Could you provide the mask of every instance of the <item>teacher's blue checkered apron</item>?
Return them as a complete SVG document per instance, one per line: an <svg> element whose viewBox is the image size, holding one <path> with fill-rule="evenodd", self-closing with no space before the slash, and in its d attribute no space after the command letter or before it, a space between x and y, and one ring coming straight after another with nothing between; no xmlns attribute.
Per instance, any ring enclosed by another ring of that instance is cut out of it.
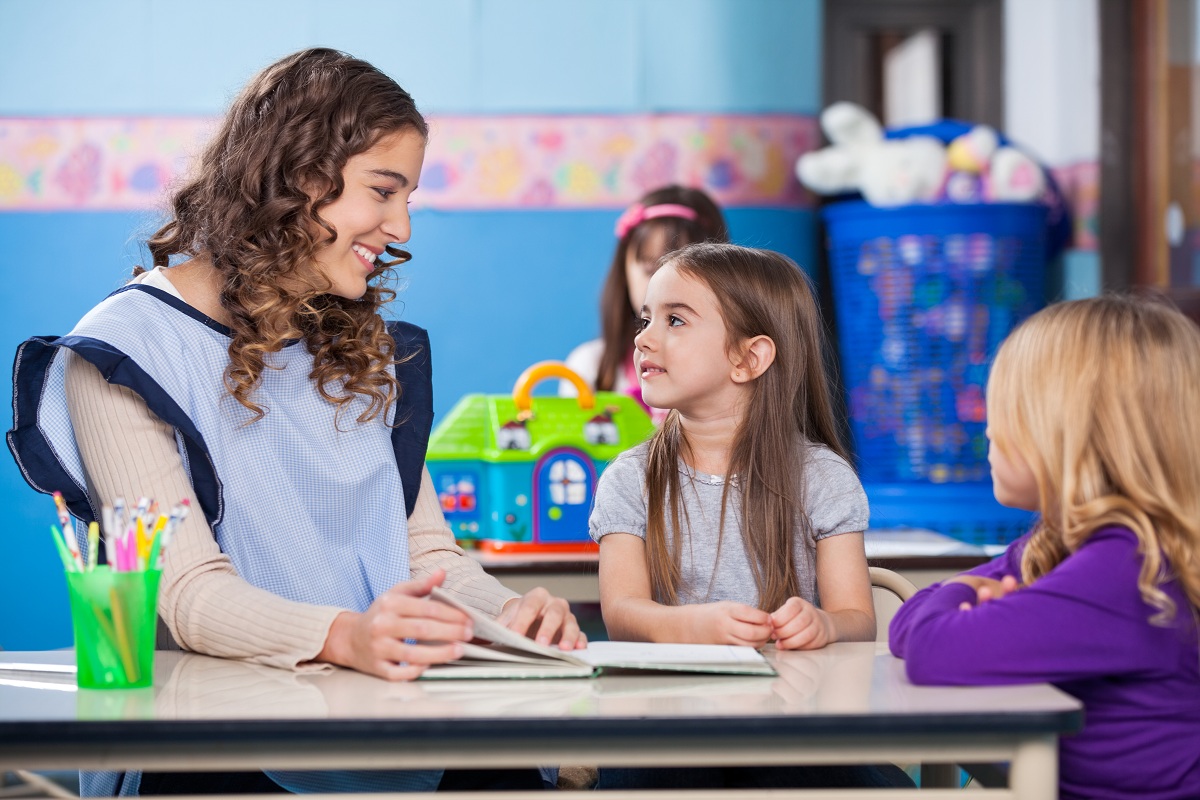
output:
<svg viewBox="0 0 1200 800"><path fill-rule="evenodd" d="M175 428L180 454L216 540L245 581L293 601L364 611L378 595L410 576L407 519L418 491L432 411L427 335L421 329L402 323L389 324L403 362L396 368L404 393L392 416L404 424L391 429L382 418L358 423L367 401L358 396L340 412L317 392L310 378L314 360L300 341L269 355L253 400L268 411L259 421L226 391L223 377L228 361L229 330L164 291L137 284L118 290L85 316L68 336L31 338L20 347L14 371L14 426L8 441L28 482L42 491L62 490L73 514L86 522L96 518L101 499L88 497L85 476L67 409L64 387L64 348L69 348L97 367L108 381L134 390L157 416ZM273 779L291 791L426 791L436 788L442 771L388 771L384 772L268 772ZM87 794L115 794L121 773L89 773L82 783ZM128 772L120 794L137 792L137 774Z"/></svg>

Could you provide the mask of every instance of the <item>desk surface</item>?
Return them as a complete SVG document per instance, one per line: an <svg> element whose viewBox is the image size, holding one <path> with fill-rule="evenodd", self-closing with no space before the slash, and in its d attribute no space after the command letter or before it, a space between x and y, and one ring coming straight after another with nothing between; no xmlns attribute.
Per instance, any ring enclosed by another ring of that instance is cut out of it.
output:
<svg viewBox="0 0 1200 800"><path fill-rule="evenodd" d="M777 678L663 675L529 681L466 681L390 683L346 670L301 674L233 661L175 652L157 654L153 689L76 691L72 677L0 668L0 768L78 768L193 765L200 750L210 767L359 768L442 766L509 766L515 763L669 763L669 759L712 759L717 751L725 763L816 762L839 742L871 743L873 757L917 760L929 755L933 736L956 744L965 758L996 759L1006 755L992 746L998 741L1033 736L1048 739L1080 729L1080 703L1050 686L939 688L911 686L900 663L873 643L841 643L814 653L767 653L780 673ZM0 663L72 664L72 652L0 653Z"/></svg>

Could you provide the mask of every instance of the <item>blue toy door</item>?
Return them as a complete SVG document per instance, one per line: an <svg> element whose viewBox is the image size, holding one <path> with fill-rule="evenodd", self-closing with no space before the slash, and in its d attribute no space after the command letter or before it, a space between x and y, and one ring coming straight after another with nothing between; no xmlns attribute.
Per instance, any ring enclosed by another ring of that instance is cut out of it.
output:
<svg viewBox="0 0 1200 800"><path fill-rule="evenodd" d="M588 523L596 481L595 469L589 457L581 451L561 447L546 454L536 464L534 478L534 542L584 542L589 540Z"/></svg>

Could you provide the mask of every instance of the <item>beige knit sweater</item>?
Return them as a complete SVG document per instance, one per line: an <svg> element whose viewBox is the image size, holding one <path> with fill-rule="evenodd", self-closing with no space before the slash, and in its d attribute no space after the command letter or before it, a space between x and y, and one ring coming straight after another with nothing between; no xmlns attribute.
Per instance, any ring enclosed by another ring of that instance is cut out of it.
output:
<svg viewBox="0 0 1200 800"><path fill-rule="evenodd" d="M344 609L311 605L288 600L251 585L239 576L227 555L222 553L203 515L195 512L184 521L166 552L158 611L175 641L185 649L216 656L243 659L291 669L319 668L312 660L321 651L334 618ZM68 406L92 497L104 498L149 496L171 504L187 496L195 509L199 507L178 451L174 429L155 416L137 394L127 388L109 384L95 367L74 353L67 353L66 386ZM444 585L466 603L495 617L505 602L517 596L488 574L456 544L444 518L427 469L409 525L410 561L414 578L440 567L448 574Z"/></svg>

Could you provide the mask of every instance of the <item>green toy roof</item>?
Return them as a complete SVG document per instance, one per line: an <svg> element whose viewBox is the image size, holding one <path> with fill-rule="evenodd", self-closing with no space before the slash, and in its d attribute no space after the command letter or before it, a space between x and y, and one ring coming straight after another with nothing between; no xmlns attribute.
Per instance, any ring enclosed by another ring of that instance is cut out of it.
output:
<svg viewBox="0 0 1200 800"><path fill-rule="evenodd" d="M613 392L597 392L593 409L581 409L576 398L541 396L532 397L533 415L526 424L532 442L529 450L499 449L496 443L496 432L503 424L517 419L517 408L511 396L474 394L464 396L432 432L427 453L427 460L481 460L491 462L526 462L536 460L544 453L558 447L568 446L580 449L597 460L606 461L647 439L655 428L647 413L633 398ZM606 410L611 411L613 423L617 426L619 441L614 445L591 445L584 437L584 424Z"/></svg>

